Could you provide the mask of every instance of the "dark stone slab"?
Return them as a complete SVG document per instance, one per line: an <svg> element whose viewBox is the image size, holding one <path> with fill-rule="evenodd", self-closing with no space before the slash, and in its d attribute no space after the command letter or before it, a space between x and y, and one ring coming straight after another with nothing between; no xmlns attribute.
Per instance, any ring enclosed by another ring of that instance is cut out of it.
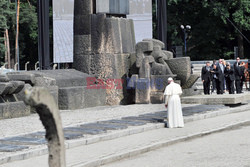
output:
<svg viewBox="0 0 250 167"><path fill-rule="evenodd" d="M69 131L73 133L74 132L76 132L84 134L91 134L93 135L102 133L106 132L105 130L101 129L88 128L82 127L67 127L69 128L64 128L64 131L65 133Z"/></svg>
<svg viewBox="0 0 250 167"><path fill-rule="evenodd" d="M97 128L104 128L106 130L114 130L125 129L128 127L125 125L112 124L102 123L90 123L92 124L87 124L81 125L81 127L85 127L88 128L86 127Z"/></svg>
<svg viewBox="0 0 250 167"><path fill-rule="evenodd" d="M132 126L139 126L147 124L146 123L141 121L131 120L111 120L107 121L103 121L99 123L115 124L123 125Z"/></svg>
<svg viewBox="0 0 250 167"><path fill-rule="evenodd" d="M72 133L69 131L65 131L64 134L64 138L67 140L79 138L83 137L83 134L82 133L78 133L74 132ZM24 136L26 137L35 138L45 138L45 132L37 132L33 133L30 134Z"/></svg>
<svg viewBox="0 0 250 167"><path fill-rule="evenodd" d="M14 152L29 148L28 146L13 145L7 144L0 144L0 152Z"/></svg>
<svg viewBox="0 0 250 167"><path fill-rule="evenodd" d="M134 120L143 121L149 123L154 123L159 122L155 119L146 117L136 117L130 116L132 117L125 117L121 119L128 120Z"/></svg>
<svg viewBox="0 0 250 167"><path fill-rule="evenodd" d="M73 133L70 131L64 131L64 138L67 140L75 139L84 137L82 133L78 133L74 132Z"/></svg>
<svg viewBox="0 0 250 167"><path fill-rule="evenodd" d="M5 138L0 140L0 143L6 144L10 144L25 145L39 145L47 143L48 142L44 139L36 138L30 138L22 136L16 136L18 137Z"/></svg>
<svg viewBox="0 0 250 167"><path fill-rule="evenodd" d="M206 113L204 112L214 111L222 109L230 108L229 106L221 105L197 105L193 106L185 107L182 108L183 114L184 116L188 116L200 113Z"/></svg>
<svg viewBox="0 0 250 167"><path fill-rule="evenodd" d="M144 115L139 115L139 118L152 119L153 123L154 121L157 122L163 122L165 118L163 117L152 114L146 114Z"/></svg>

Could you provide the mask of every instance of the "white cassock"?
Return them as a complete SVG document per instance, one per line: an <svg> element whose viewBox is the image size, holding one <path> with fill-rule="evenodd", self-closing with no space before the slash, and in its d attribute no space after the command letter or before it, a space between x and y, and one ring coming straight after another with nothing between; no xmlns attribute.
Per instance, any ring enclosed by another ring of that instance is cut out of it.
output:
<svg viewBox="0 0 250 167"><path fill-rule="evenodd" d="M177 84L172 81L166 88L164 92L165 100L165 104L167 104L168 116L168 126L169 128L180 127L184 127L184 123L183 119L181 103L180 98L181 93L182 95L182 90L179 84Z"/></svg>

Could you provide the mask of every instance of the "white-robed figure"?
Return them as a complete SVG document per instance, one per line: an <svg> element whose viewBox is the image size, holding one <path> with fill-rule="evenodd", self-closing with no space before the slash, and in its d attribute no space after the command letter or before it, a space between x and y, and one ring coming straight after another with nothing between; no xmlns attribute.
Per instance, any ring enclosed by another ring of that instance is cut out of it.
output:
<svg viewBox="0 0 250 167"><path fill-rule="evenodd" d="M168 83L169 83L164 92L165 100L165 105L167 109L168 123L167 122L168 128L183 127L184 127L184 123L183 119L181 103L180 98L181 93L182 95L182 90L179 84L175 83L174 82L172 77L168 78Z"/></svg>

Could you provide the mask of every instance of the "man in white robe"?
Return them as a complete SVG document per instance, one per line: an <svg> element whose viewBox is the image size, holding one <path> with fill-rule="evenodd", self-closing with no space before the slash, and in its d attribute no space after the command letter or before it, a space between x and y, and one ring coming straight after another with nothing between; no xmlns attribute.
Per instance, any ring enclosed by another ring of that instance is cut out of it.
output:
<svg viewBox="0 0 250 167"><path fill-rule="evenodd" d="M184 123L183 119L181 103L180 98L181 93L182 95L182 90L179 84L175 83L174 82L172 77L168 78L168 83L169 83L164 92L165 100L165 105L167 109L168 113L167 111L168 120L167 127L170 128L180 127L184 127Z"/></svg>

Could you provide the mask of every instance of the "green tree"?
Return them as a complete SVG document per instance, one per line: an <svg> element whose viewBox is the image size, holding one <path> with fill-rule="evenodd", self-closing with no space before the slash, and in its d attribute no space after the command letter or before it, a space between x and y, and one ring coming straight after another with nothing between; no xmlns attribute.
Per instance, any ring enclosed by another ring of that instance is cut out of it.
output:
<svg viewBox="0 0 250 167"><path fill-rule="evenodd" d="M179 25L191 25L192 28L188 35L187 44L188 51L187 54L193 60L215 59L222 58L228 59L233 58L233 50L234 46L239 46L240 49L245 45L245 50L249 50L250 46L247 41L243 39L241 35L229 21L229 20L235 24L237 28L245 34L250 34L250 21L249 23L250 15L250 5L249 0L227 0L229 1L215 0L168 0L167 12L168 16L168 28L167 26L168 34L168 50L172 50L172 46L180 45L184 46L184 35ZM242 58L243 57L241 52L240 54Z"/></svg>
<svg viewBox="0 0 250 167"><path fill-rule="evenodd" d="M5 36L6 29L11 29L10 24L13 23L13 20L15 16L14 13L14 8L13 10L14 5L8 0L1 0L0 3L0 58L1 64L3 64L5 60L4 61L5 56L5 52L6 48L5 45L5 41L6 39L4 38Z"/></svg>

